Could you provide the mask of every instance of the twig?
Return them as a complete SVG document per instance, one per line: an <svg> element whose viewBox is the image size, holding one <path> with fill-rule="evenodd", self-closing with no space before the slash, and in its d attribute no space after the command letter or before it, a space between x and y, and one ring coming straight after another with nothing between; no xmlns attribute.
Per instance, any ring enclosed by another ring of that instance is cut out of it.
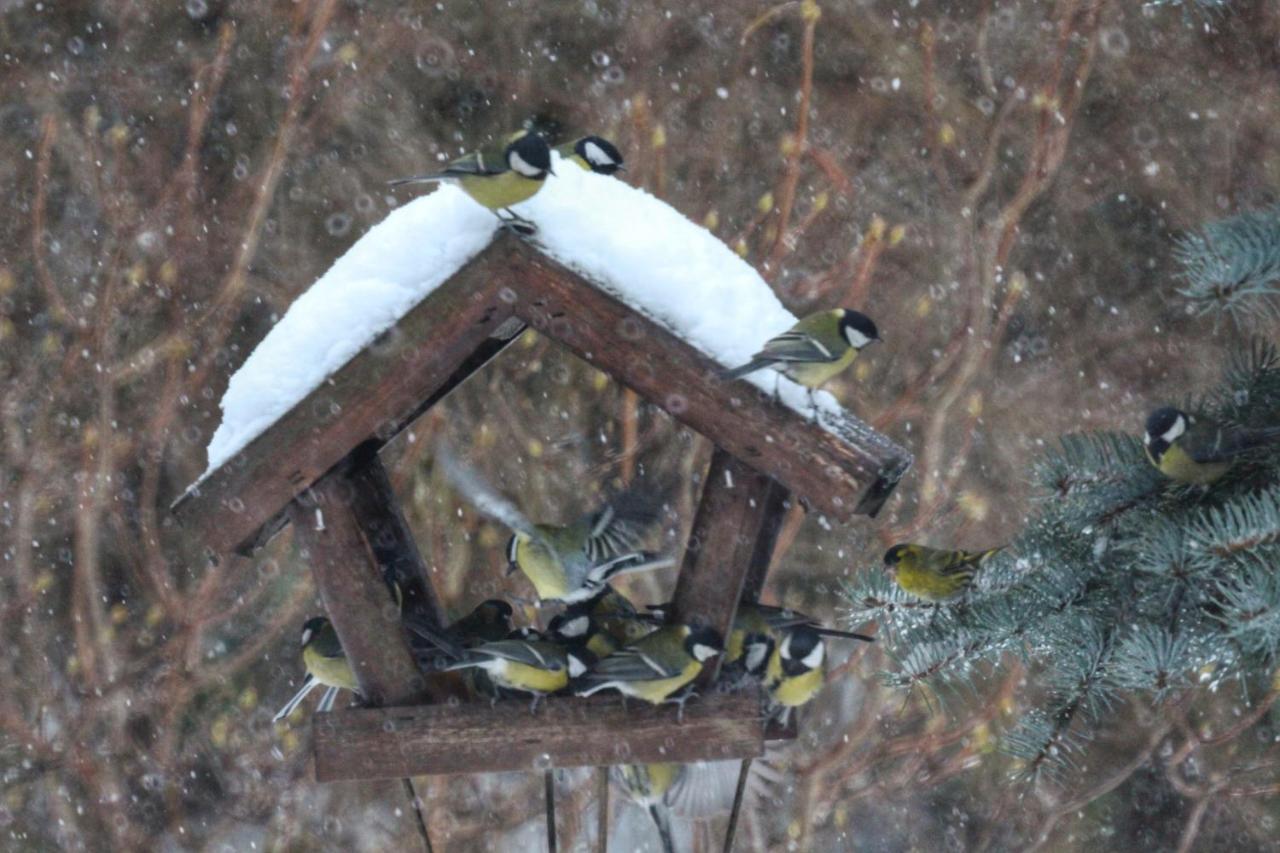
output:
<svg viewBox="0 0 1280 853"><path fill-rule="evenodd" d="M733 845L742 804L753 759L747 758L742 761L735 791L734 799L725 836L723 848L724 853L732 853Z"/></svg>

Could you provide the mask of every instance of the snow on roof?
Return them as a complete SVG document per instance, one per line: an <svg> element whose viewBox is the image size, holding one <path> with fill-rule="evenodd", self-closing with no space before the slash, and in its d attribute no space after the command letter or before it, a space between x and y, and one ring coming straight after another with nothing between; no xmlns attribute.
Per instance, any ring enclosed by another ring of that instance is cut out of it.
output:
<svg viewBox="0 0 1280 853"><path fill-rule="evenodd" d="M726 366L747 362L763 342L796 322L758 273L720 240L665 203L622 182L560 161L539 194L512 209L538 224L534 244L553 259L574 270ZM209 443L206 475L221 466L486 247L497 233L498 219L453 186L444 186L399 208L361 237L316 283L299 296L232 377L221 403L222 421ZM811 411L803 388L783 378L779 385L783 401L806 416ZM746 378L772 393L777 374L767 368ZM832 396L821 392L818 398L824 416L840 410ZM850 439L847 424L839 424L841 434Z"/></svg>

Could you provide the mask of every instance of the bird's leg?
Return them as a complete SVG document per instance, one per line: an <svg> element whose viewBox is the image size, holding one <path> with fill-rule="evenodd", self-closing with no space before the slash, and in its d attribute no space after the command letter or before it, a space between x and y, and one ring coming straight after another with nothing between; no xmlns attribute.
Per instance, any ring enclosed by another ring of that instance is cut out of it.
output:
<svg viewBox="0 0 1280 853"><path fill-rule="evenodd" d="M530 705L530 711L531 715L536 713L538 707L543 697L541 693L534 693L532 701Z"/></svg>
<svg viewBox="0 0 1280 853"><path fill-rule="evenodd" d="M780 371L775 371L775 386L773 396L773 400L775 404L781 404L780 383L781 377L782 375Z"/></svg>
<svg viewBox="0 0 1280 853"><path fill-rule="evenodd" d="M815 397L815 392L813 388L807 388L807 395L810 408L811 420L815 425L818 421L818 410Z"/></svg>
<svg viewBox="0 0 1280 853"><path fill-rule="evenodd" d="M681 694L679 698L671 698L664 701L678 705L677 720L677 724L682 724L685 704L691 699L698 695L696 691L692 689L688 689Z"/></svg>
<svg viewBox="0 0 1280 853"><path fill-rule="evenodd" d="M504 208L501 213L498 209L493 211L503 223L503 228L519 236L526 237L536 233L537 229L533 222L520 216L508 208ZM502 216L504 211L508 216Z"/></svg>

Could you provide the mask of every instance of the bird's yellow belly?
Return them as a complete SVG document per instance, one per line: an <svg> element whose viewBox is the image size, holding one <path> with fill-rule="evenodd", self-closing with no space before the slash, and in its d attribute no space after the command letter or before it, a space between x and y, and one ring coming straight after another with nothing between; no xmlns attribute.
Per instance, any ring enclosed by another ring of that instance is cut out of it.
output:
<svg viewBox="0 0 1280 853"><path fill-rule="evenodd" d="M701 664L691 664L680 674L672 678L630 683L625 690L627 694L654 704L658 704L664 701L677 691L692 681L701 670Z"/></svg>
<svg viewBox="0 0 1280 853"><path fill-rule="evenodd" d="M857 349L850 348L843 356L835 361L798 365L789 365L784 371L785 375L807 388L816 389L850 366L857 356Z"/></svg>
<svg viewBox="0 0 1280 853"><path fill-rule="evenodd" d="M358 685L353 672L345 657L325 657L308 648L304 653L304 663L308 672L322 685L350 690L358 692Z"/></svg>
<svg viewBox="0 0 1280 853"><path fill-rule="evenodd" d="M812 700L823 686L825 679L821 669L815 669L798 677L778 682L770 691L772 698L778 703L787 707L795 707L803 705Z"/></svg>
<svg viewBox="0 0 1280 853"><path fill-rule="evenodd" d="M1197 463L1177 445L1172 445L1163 453L1157 467L1166 476L1179 482L1198 485L1207 485L1219 479L1231 466L1231 462Z"/></svg>
<svg viewBox="0 0 1280 853"><path fill-rule="evenodd" d="M567 586L565 574L555 557L548 552L546 548L531 542L523 542L518 545L516 554L518 566L534 586L539 598L546 600L561 598L570 592Z"/></svg>
<svg viewBox="0 0 1280 853"><path fill-rule="evenodd" d="M920 598L931 601L941 601L955 596L965 587L971 575L964 572L944 574L926 569L909 568L900 564L897 568L897 580L900 587L906 591Z"/></svg>
<svg viewBox="0 0 1280 853"><path fill-rule="evenodd" d="M512 170L497 176L487 177L465 177L458 179L458 184L472 199L491 210L499 210L529 199L542 187L544 181L524 177Z"/></svg>
<svg viewBox="0 0 1280 853"><path fill-rule="evenodd" d="M527 692L552 693L564 688L568 682L567 667L554 671L539 668L511 661L502 660L501 665L488 670L492 679L503 687Z"/></svg>

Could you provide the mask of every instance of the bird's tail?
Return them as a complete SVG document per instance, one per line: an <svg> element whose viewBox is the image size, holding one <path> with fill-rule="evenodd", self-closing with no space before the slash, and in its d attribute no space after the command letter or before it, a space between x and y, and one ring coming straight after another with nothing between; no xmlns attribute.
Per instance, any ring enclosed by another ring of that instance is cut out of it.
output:
<svg viewBox="0 0 1280 853"><path fill-rule="evenodd" d="M439 182L445 180L447 176L439 173L435 173L406 177L392 180L387 182L387 186L394 187L411 184Z"/></svg>
<svg viewBox="0 0 1280 853"><path fill-rule="evenodd" d="M420 638L426 642L430 649L437 650L446 656L456 661L463 657L464 650L445 632L419 614L405 614L402 619L404 625L414 635L413 639ZM416 648L421 649L422 644L412 643Z"/></svg>
<svg viewBox="0 0 1280 853"><path fill-rule="evenodd" d="M669 810L659 804L651 804L648 809L650 815L654 822L658 832L663 853L675 853L674 839L671 826Z"/></svg>
<svg viewBox="0 0 1280 853"><path fill-rule="evenodd" d="M277 713L273 718L271 722L276 723L288 717L313 689L320 685L318 681L308 673L304 679L302 686L294 695Z"/></svg>
<svg viewBox="0 0 1280 853"><path fill-rule="evenodd" d="M730 381L735 380L772 364L774 362L764 359L752 359L752 360L738 367L726 370L720 373L720 378L725 381Z"/></svg>
<svg viewBox="0 0 1280 853"><path fill-rule="evenodd" d="M979 552L962 552L963 555L962 562L979 568L994 556L1009 546L1003 545L991 549Z"/></svg>

